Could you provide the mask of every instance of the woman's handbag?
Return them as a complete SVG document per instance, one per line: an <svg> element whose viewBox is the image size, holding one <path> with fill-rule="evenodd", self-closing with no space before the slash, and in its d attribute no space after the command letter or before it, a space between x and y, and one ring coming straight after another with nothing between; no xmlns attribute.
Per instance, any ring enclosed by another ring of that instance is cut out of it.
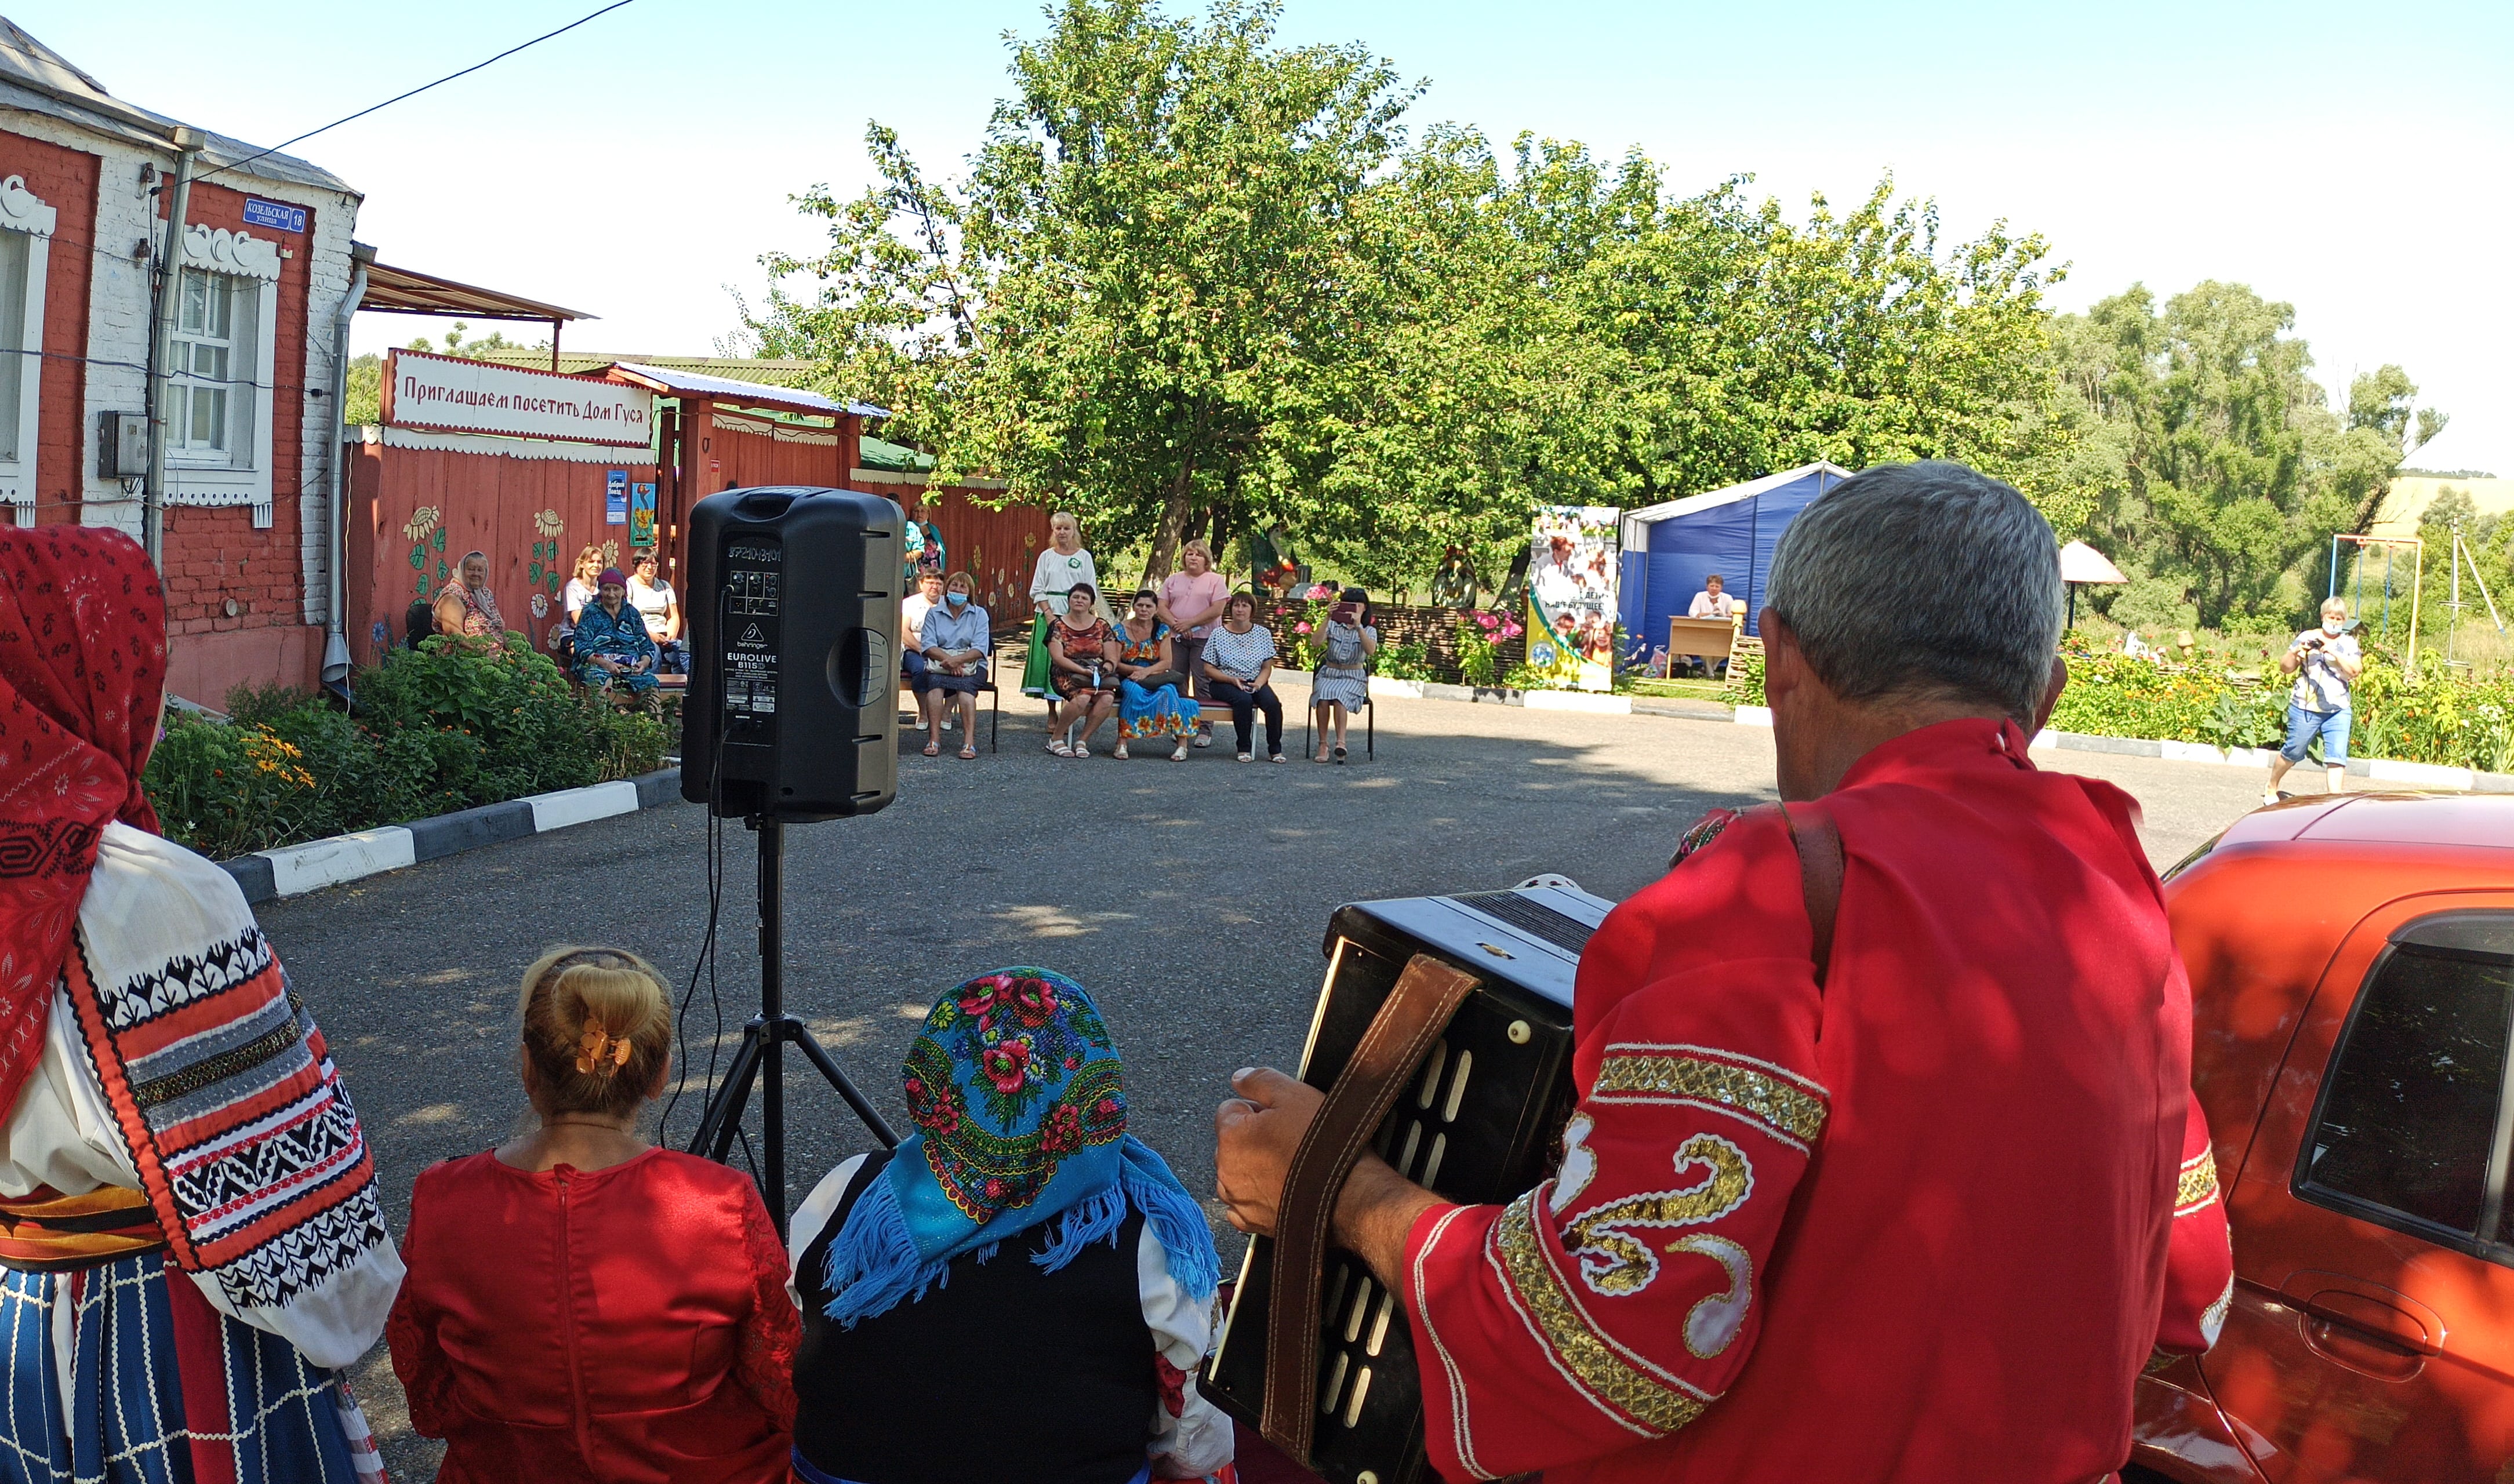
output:
<svg viewBox="0 0 2514 1484"><path fill-rule="evenodd" d="M1148 693L1156 691L1165 686L1174 687L1183 698L1189 694L1188 681L1184 673L1174 670L1165 670L1139 677L1131 677L1132 683Z"/></svg>
<svg viewBox="0 0 2514 1484"><path fill-rule="evenodd" d="M1024 695L1035 698L1048 698L1054 695L1050 682L1051 666L1046 645L1047 624L1049 621L1044 614L1034 618L1022 687Z"/></svg>

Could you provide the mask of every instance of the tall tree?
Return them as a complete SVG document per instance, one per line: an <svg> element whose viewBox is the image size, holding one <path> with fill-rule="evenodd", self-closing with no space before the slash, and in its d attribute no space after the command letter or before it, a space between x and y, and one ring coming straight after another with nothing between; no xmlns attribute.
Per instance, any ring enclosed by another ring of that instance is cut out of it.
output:
<svg viewBox="0 0 2514 1484"><path fill-rule="evenodd" d="M2102 427L2084 474L2099 494L2090 524L2123 558L2135 582L2126 597L2139 618L2153 618L2183 603L2208 626L2279 627L2292 620L2311 582L2287 577L2325 549L2333 532L2363 530L2407 453L2444 424L2440 413L2413 410L2415 386L2393 365L2355 378L2344 410L2335 413L2311 376L2310 348L2292 334L2293 309L2240 285L2209 280L2160 305L2142 285L2100 301L2083 316L2062 316L2056 328L2064 379Z"/></svg>

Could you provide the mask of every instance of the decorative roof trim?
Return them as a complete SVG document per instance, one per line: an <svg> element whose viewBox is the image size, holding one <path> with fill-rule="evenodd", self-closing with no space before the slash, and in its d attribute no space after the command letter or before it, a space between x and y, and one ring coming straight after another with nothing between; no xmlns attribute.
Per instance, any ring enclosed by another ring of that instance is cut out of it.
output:
<svg viewBox="0 0 2514 1484"><path fill-rule="evenodd" d="M281 261L276 241L255 238L247 233L194 223L185 227L183 245L183 262L186 266L275 281L281 276Z"/></svg>

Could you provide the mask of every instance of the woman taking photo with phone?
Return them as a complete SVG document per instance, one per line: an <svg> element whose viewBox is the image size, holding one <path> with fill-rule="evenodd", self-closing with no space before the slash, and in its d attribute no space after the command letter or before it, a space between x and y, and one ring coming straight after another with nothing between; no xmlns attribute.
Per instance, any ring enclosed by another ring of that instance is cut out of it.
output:
<svg viewBox="0 0 2514 1484"><path fill-rule="evenodd" d="M1347 586L1330 610L1319 633L1320 656L1313 676L1312 702L1318 733L1318 764L1347 762L1347 727L1351 712L1368 704L1368 661L1376 652L1379 641L1363 587Z"/></svg>

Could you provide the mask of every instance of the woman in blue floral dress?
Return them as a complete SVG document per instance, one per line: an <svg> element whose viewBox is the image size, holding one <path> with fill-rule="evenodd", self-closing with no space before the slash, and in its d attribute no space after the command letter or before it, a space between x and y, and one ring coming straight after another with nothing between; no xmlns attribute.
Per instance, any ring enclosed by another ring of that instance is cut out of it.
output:
<svg viewBox="0 0 2514 1484"><path fill-rule="evenodd" d="M1170 760L1183 763L1199 715L1196 703L1184 698L1188 680L1175 666L1170 628L1156 621L1157 594L1148 588L1134 594L1130 616L1117 628L1119 687L1118 744L1112 756L1124 761L1128 740L1169 737L1175 743Z"/></svg>
<svg viewBox="0 0 2514 1484"><path fill-rule="evenodd" d="M660 654L637 610L626 602L627 579L618 568L605 568L598 577L596 600L581 611L575 632L575 678L598 693L618 686L640 698L658 689L656 670Z"/></svg>

